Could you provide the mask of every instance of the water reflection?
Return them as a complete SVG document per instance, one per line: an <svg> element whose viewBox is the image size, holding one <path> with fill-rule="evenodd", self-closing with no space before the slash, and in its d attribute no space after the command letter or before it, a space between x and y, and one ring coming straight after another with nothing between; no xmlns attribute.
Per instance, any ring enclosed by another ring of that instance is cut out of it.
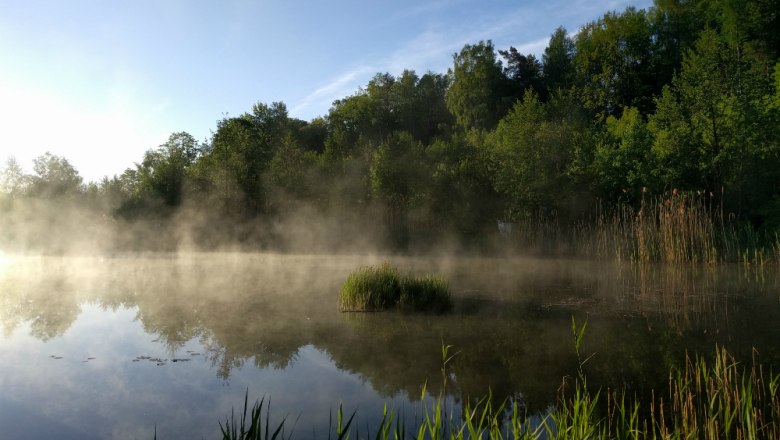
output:
<svg viewBox="0 0 780 440"><path fill-rule="evenodd" d="M553 399L562 378L576 370L570 335L571 317L588 322L584 351L597 353L586 369L592 385L628 386L641 393L664 382L670 366L678 364L685 351L709 354L717 342L745 359L756 346L765 362L776 366L780 358L777 323L780 319L777 271L745 271L742 267L694 268L645 268L575 261L392 258L391 262L413 272L438 271L451 280L456 310L443 316L392 313L342 314L336 310L336 293L348 272L361 265L381 262L380 258L348 257L199 254L132 256L109 258L16 258L7 260L0 274L0 319L3 328L4 360L0 367L7 378L0 386L3 395L28 395L18 401L52 400L52 384L63 379L47 369L58 361L72 387L63 391L82 412L95 411L94 404L75 390L88 385L140 408L157 408L169 423L192 424L195 417L211 426L240 400L247 385L299 409L314 423L341 400L361 406L364 413L388 397L409 404L419 398L421 385L426 382L433 393L439 392L442 342L454 345L460 352L452 367L448 388L458 400L480 397L490 388L497 400L520 397L530 411L543 411ZM153 388L169 389L176 383L182 411ZM168 362L131 362L140 356L158 357ZM317 372L318 377L301 378L295 371ZM146 391L142 397L132 391L133 385ZM187 357L193 361L173 363L170 359ZM73 427L84 422L74 413ZM323 394L314 399L312 389Z"/></svg>

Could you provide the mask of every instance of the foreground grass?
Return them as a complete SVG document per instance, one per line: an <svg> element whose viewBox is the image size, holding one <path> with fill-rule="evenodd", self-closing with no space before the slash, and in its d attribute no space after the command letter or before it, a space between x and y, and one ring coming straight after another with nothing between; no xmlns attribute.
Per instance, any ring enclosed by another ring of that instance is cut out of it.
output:
<svg viewBox="0 0 780 440"><path fill-rule="evenodd" d="M438 276L430 275L419 277L414 277L410 275L401 275L398 270L387 263L381 265L374 267L370 266L361 268L351 273L347 278L340 292L339 299L339 308L343 311L379 311L391 308L399 308L405 310L443 312L452 307L448 283Z"/></svg>
<svg viewBox="0 0 780 440"><path fill-rule="evenodd" d="M443 394L430 403L424 386L420 407L420 422L415 426L406 426L402 417L397 417L393 409L385 409L381 423L372 431L360 431L352 427L355 412L345 423L341 407L335 425L328 428L328 438L407 439L678 439L780 439L780 375L767 374L754 357L751 368L740 365L724 348L716 348L714 361L711 365L702 358L686 358L681 368L670 370L668 390L654 394L650 401L641 401L625 391L590 390L582 367L588 360L580 357L579 348L584 328L578 330L573 324L575 346L580 363L575 379L563 381L556 404L547 414L534 418L524 412L517 402L493 405L489 396L473 406L468 403L457 414L447 405ZM247 403L245 399L243 420L228 419L222 429L223 439L267 439L284 438L286 420L271 428L268 423L268 412L263 426L262 401L251 410L251 418L247 421ZM453 357L448 354L449 346L442 348L442 372L446 388L447 366ZM294 437L291 431L287 438Z"/></svg>

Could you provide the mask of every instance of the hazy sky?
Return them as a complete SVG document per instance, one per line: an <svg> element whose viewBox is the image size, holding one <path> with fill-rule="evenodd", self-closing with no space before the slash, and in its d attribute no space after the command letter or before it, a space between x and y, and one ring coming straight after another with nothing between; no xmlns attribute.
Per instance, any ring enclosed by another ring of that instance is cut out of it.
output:
<svg viewBox="0 0 780 440"><path fill-rule="evenodd" d="M0 162L12 155L29 171L33 158L48 151L67 158L87 181L119 173L141 160L144 151L162 144L172 132L187 131L200 140L208 138L223 115L235 116L248 111L255 102L285 101L292 116L307 120L326 114L333 100L352 94L378 71L399 75L406 68L444 73L451 64L453 55L465 44L491 38L498 49L515 46L523 53L541 54L553 30L562 24L571 32L609 10L621 11L628 5L647 8L652 0L447 0L342 1L309 0L144 0L122 1L96 0L0 0Z"/></svg>

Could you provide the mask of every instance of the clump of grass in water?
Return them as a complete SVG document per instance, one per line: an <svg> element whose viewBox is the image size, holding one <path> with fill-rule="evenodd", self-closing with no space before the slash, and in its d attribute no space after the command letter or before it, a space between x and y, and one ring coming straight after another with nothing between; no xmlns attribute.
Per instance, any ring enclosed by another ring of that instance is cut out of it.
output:
<svg viewBox="0 0 780 440"><path fill-rule="evenodd" d="M424 311L443 312L451 309L451 302L448 283L440 277L428 275L422 278L404 277L401 282L401 293L398 304L401 309L420 310Z"/></svg>
<svg viewBox="0 0 780 440"><path fill-rule="evenodd" d="M339 301L339 308L343 311L379 311L395 307L406 310L444 312L452 307L448 283L438 276L430 275L422 277L414 277L410 275L402 276L397 269L386 263L376 267L363 267L351 273L347 278L340 292Z"/></svg>

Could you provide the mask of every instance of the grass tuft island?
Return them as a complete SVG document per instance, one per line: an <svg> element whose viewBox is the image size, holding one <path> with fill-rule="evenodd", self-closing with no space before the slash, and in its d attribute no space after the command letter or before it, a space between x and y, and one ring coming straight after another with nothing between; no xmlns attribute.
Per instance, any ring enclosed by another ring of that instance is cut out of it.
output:
<svg viewBox="0 0 780 440"><path fill-rule="evenodd" d="M403 310L433 312L441 313L450 310L452 306L448 283L440 277L435 275L427 275L420 277L400 274L397 268L390 266L387 262L379 266L366 266L352 272L347 278L340 292L338 306L341 311L360 312L380 311L392 308Z"/></svg>

